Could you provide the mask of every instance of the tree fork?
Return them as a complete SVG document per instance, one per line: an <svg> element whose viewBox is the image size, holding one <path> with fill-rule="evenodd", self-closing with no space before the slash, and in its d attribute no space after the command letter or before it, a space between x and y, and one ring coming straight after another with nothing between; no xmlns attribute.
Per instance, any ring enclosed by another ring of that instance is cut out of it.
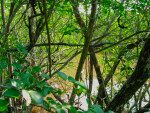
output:
<svg viewBox="0 0 150 113"><path fill-rule="evenodd" d="M74 5L72 3L72 5L77 22L78 20L79 25L82 30L84 34L85 40L83 49L79 63L75 77L75 80L78 81L81 75L81 73L85 59L86 59L87 54L90 43L90 39L92 38L93 32L93 28L95 20L96 8L96 1L98 0L92 0L91 16L90 17L89 25L87 30L85 30L86 26L80 15L78 8ZM75 97L75 90L77 87L77 85L74 86L76 87L74 87L69 101L71 105L73 105ZM71 2L74 2L74 0L71 0Z"/></svg>
<svg viewBox="0 0 150 113"><path fill-rule="evenodd" d="M103 98L105 101L106 105L108 105L109 100L106 90L103 77L102 76L99 65L98 66L98 62L95 54L93 51L95 50L93 48L89 48L90 54L90 56L91 58L96 72L98 81L99 83L99 88L98 95L96 99L96 102L97 100L99 104L102 105L103 105Z"/></svg>

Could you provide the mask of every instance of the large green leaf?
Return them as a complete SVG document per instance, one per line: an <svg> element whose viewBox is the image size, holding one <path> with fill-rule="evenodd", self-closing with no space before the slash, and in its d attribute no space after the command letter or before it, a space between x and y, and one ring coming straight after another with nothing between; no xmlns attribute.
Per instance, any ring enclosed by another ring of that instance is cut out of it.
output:
<svg viewBox="0 0 150 113"><path fill-rule="evenodd" d="M7 110L7 106L9 105L9 102L3 99L0 99L0 112L2 112L6 110Z"/></svg>
<svg viewBox="0 0 150 113"><path fill-rule="evenodd" d="M57 72L58 75L65 80L67 80L67 75L65 73L61 72Z"/></svg>
<svg viewBox="0 0 150 113"><path fill-rule="evenodd" d="M100 105L91 105L91 106L90 110L94 112L95 113L104 113L104 111L102 110Z"/></svg>
<svg viewBox="0 0 150 113"><path fill-rule="evenodd" d="M76 81L73 77L69 76L68 75L68 80L73 83L77 82Z"/></svg>
<svg viewBox="0 0 150 113"><path fill-rule="evenodd" d="M42 104L43 102L43 97L39 92L31 90L32 91L28 91L31 97L31 98L35 104Z"/></svg>
<svg viewBox="0 0 150 113"><path fill-rule="evenodd" d="M82 88L87 90L87 88L85 84L79 81L76 81L75 84L79 85L81 88L82 86Z"/></svg>
<svg viewBox="0 0 150 113"><path fill-rule="evenodd" d="M43 73L39 76L41 76L48 80L49 79L51 78L46 74Z"/></svg>
<svg viewBox="0 0 150 113"><path fill-rule="evenodd" d="M3 95L6 97L17 98L19 98L20 94L19 90L12 88L10 88L6 90Z"/></svg>

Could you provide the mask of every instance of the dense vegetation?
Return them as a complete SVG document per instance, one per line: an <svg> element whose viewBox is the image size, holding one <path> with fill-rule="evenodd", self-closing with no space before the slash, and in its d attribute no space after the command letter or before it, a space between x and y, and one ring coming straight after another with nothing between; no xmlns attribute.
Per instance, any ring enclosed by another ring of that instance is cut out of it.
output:
<svg viewBox="0 0 150 113"><path fill-rule="evenodd" d="M97 113L110 112L120 113L125 111L141 113L150 109L150 94L149 90L150 84L149 82L150 72L150 1L146 0L1 0L0 29L0 112L19 113L26 113L33 112L33 108L36 106L48 112L54 112L63 113L67 112L76 113ZM82 102L81 95L87 96L88 110L81 108L80 103ZM95 95L92 92L93 79L97 79L99 84ZM77 63L74 63L74 58L80 59ZM69 72L62 72L67 69L72 70ZM87 72L82 74L83 69ZM118 90L115 89L117 83ZM60 85L57 87L53 84ZM74 76L73 71L76 71Z"/></svg>

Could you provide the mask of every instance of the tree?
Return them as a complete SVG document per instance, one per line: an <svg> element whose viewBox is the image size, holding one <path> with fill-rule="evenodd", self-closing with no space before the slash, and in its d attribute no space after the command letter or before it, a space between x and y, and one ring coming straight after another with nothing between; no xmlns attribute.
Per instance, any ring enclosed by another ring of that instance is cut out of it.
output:
<svg viewBox="0 0 150 113"><path fill-rule="evenodd" d="M134 94L146 81L150 76L149 73L149 58L150 52L148 48L150 47L150 38L148 38L142 50L141 51L137 65L134 71L130 77L126 82L121 89L117 94L114 99L110 102L108 108L107 106L107 110L110 110L117 111L118 107L122 107L119 104L123 105L124 104L131 98Z"/></svg>
<svg viewBox="0 0 150 113"><path fill-rule="evenodd" d="M26 103L25 107L21 104L22 111L30 112L33 106L39 106L51 112L65 112L62 107L66 107L70 112L80 108L79 103L78 106L74 106L76 94L78 97L85 91L88 96L89 112L97 109L102 111L102 109L106 111L111 110L120 113L131 98L134 96L135 101L134 105L129 108L131 112L135 107L137 112L143 110L142 108L148 108L149 102L145 107L141 105L143 99L148 92L149 87L146 83L150 76L149 73L150 46L149 21L150 16L149 11L150 2L147 0L138 0L134 1L130 0L115 1L107 0L59 0L48 1L44 0L1 0L1 14L0 53L0 75L1 79L0 88L1 92L0 104L5 103L0 109L0 111L4 111L17 112L19 109L19 103ZM60 94L68 92L64 87L60 90L52 86L55 81L57 78L60 84L66 86L62 80L66 81L67 80L74 84L67 101L67 105ZM76 57L80 59L76 71L75 78L66 75L62 70L72 66L71 60ZM94 69L99 84L98 93L94 99L91 92L92 90L93 75ZM81 73L84 65L88 70L86 74L90 81L87 89L80 79L83 77ZM113 95L114 82L121 85L121 89L117 91L117 95ZM48 97L46 101L42 98L48 95L52 93L57 100ZM111 92L106 89L110 86ZM67 108L67 107L70 103L71 107ZM52 82L48 82L50 78ZM12 104L8 104L11 100ZM28 95L28 99L25 95L24 94ZM96 104L101 105L101 107L96 105Z"/></svg>

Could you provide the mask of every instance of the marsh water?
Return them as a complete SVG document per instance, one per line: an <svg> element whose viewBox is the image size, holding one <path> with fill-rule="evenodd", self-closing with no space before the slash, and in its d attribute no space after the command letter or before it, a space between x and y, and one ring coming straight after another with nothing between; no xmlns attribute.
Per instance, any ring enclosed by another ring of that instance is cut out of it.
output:
<svg viewBox="0 0 150 113"><path fill-rule="evenodd" d="M88 105L86 101L87 97L87 95L86 97L83 93L83 96L82 94L80 100L81 104L80 108L85 109L83 110L88 110ZM92 95L97 95L98 91L98 88L99 84L96 78L94 78L93 81L92 91ZM114 92L113 93L113 97L116 93L117 95L117 91L120 90L123 84L118 84L116 81L113 86ZM131 101L128 102L128 105L125 106L124 110L125 110L124 113L125 113L125 111L128 111L130 107L132 107L133 106L135 102L133 98L129 100ZM106 88L106 89L109 95L111 92L111 88L110 87ZM150 100L150 98L147 92L146 94L146 100ZM146 105L148 103L143 101L142 103L142 107ZM87 83L84 84L90 84L88 82L89 82L88 80L87 82ZM78 97L75 98L78 99ZM135 111L134 108L133 111Z"/></svg>

